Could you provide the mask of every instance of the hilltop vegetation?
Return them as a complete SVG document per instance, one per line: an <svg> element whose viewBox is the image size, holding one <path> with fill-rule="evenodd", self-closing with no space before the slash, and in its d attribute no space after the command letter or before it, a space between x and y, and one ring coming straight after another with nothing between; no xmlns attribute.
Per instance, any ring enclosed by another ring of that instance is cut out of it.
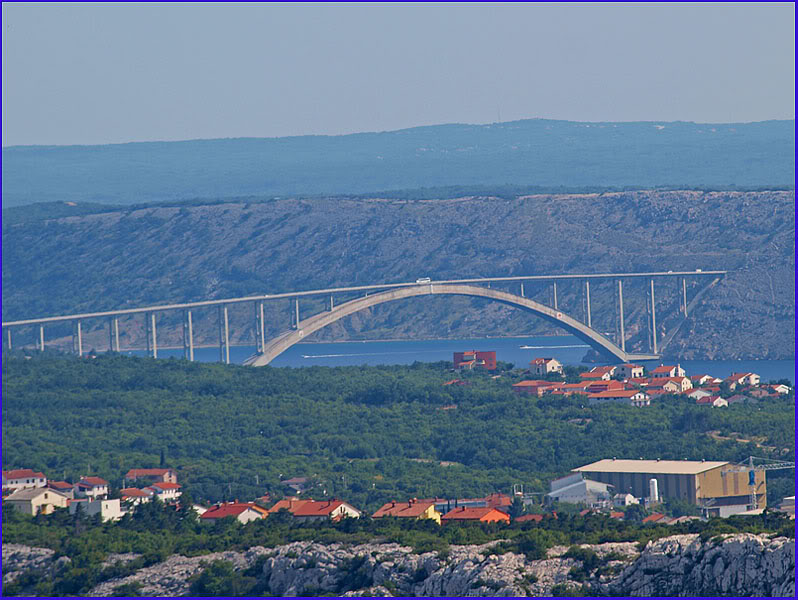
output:
<svg viewBox="0 0 798 600"><path fill-rule="evenodd" d="M706 431L718 431L723 438L731 432L776 448L772 457L794 456L794 396L715 410L681 397L660 397L647 409L621 405L584 406L582 397L521 397L510 388L522 375L506 374L497 380L478 374L467 375L469 386L442 386L451 377L450 362L389 367L292 368L252 368L104 355L92 360L53 356L23 357L6 353L3 358L3 468L35 468L54 478L76 478L89 472L105 478L118 488L127 469L159 465L161 451L194 498L213 500L255 498L268 490L277 497L284 492L279 480L294 476L310 477L313 497L339 496L370 512L386 501L416 497L472 497L510 489L514 483L524 483L527 491L548 492L548 480L578 466L609 456L741 461L751 453L750 444L707 436ZM789 495L792 473L788 479L768 478L771 501Z"/></svg>
<svg viewBox="0 0 798 600"><path fill-rule="evenodd" d="M127 205L153 201L242 195L361 194L388 190L448 186L496 186L511 185L561 187L603 186L648 188L660 186L766 186L793 185L795 153L794 120L727 124L701 124L682 122L585 123L536 119L485 125L456 124L421 127L397 131L336 136L312 136L260 139L253 138L134 143L99 146L31 146L2 148L3 207L50 201L98 202Z"/></svg>
<svg viewBox="0 0 798 600"><path fill-rule="evenodd" d="M712 192L696 190L459 198L433 200L346 198L204 201L129 209L63 207L57 218L38 219L53 208L32 207L30 220L18 208L3 226L2 320L167 303L383 282L412 281L421 276L444 279L505 275L723 269L731 271L698 305L667 349L668 356L686 358L788 358L794 356L795 217L794 191ZM548 324L519 310L481 300L451 297L414 299L387 304L354 315L315 334L314 339L455 338L554 333ZM644 283L626 283L624 290L627 349L647 350ZM611 281L591 285L592 325L604 333L617 330L616 292ZM679 284L673 280L657 284L657 312L660 338L678 322ZM255 339L251 306L231 307L232 341L247 343ZM584 320L584 290L578 283L561 283L558 290L560 309ZM288 300L267 303L267 335L274 336L289 327L291 311ZM215 310L194 314L197 343L217 342ZM122 320L122 348L144 346L142 317ZM159 343L180 344L177 313L159 315ZM107 348L106 322L84 321L85 347ZM47 342L66 342L71 329L66 324L47 327ZM550 305L550 287L527 284L526 295ZM324 298L302 301L303 316L324 309ZM32 343L35 331L15 332L18 343ZM690 281L689 295L696 294L695 281Z"/></svg>

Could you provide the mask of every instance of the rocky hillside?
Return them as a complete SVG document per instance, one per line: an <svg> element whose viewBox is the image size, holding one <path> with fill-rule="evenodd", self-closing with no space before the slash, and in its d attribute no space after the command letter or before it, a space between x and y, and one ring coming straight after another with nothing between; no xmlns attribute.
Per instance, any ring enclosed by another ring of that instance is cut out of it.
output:
<svg viewBox="0 0 798 600"><path fill-rule="evenodd" d="M3 226L2 320L142 305L371 283L500 275L725 269L731 272L700 302L666 350L670 356L686 358L785 358L794 356L795 245L794 192L645 192L528 196L511 199L472 197L445 200L349 199L242 201L115 210L55 219L20 222ZM553 332L547 324L515 309L466 298L412 299L362 312L319 332L316 339L441 338L517 335ZM645 293L642 282L624 287L627 348L646 349ZM594 326L606 333L617 330L614 287L609 282L590 286ZM659 333L662 337L678 323L679 285L674 281L659 284L656 291ZM584 289L574 282L558 285L559 307L578 318L584 318ZM251 306L239 306L231 311L232 340L245 343L255 338ZM269 336L289 328L291 309L287 300L267 304ZM196 312L195 331L200 344L218 340L215 311ZM142 346L143 320L141 316L123 321L122 347ZM160 316L159 344L179 344L177 315ZM106 322L88 322L87 347L107 348ZM550 304L551 287L528 284L526 294ZM52 326L47 331L48 340L67 341L68 326ZM303 315L323 309L322 299L302 301ZM34 331L18 334L18 343L33 343ZM696 294L696 282L690 282L689 294Z"/></svg>
<svg viewBox="0 0 798 600"><path fill-rule="evenodd" d="M583 586L603 595L628 596L794 596L795 540L750 534L733 534L701 542L698 535L678 535L651 542L639 553L634 543L611 543L581 546L579 550L558 547L550 549L545 560L531 560L513 553L497 554L492 551L497 542L479 546L453 546L445 556L434 552L416 554L398 544L326 545L310 542L297 542L272 549L256 547L243 552L224 552L193 558L175 556L127 576L106 581L92 589L89 596L111 596L122 585L148 596L179 596L189 592L189 578L203 570L205 564L215 560L229 561L237 571L258 564L257 575L272 596L328 595L477 596L551 596L553 591L577 590ZM42 549L3 545L4 581L11 581L28 568L56 568L50 555L50 565L42 565Z"/></svg>

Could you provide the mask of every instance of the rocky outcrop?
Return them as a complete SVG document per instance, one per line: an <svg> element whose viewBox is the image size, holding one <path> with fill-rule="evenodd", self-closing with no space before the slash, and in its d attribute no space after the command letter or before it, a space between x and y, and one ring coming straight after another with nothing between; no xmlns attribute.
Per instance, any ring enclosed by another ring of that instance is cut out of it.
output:
<svg viewBox="0 0 798 600"><path fill-rule="evenodd" d="M614 594L637 596L764 596L795 597L795 541L784 538L768 539L767 535L739 534L702 542L696 534L674 536L650 542L638 559L631 565L609 586Z"/></svg>
<svg viewBox="0 0 798 600"><path fill-rule="evenodd" d="M18 544L2 544L2 564L3 584L11 583L17 580L23 573L33 570L41 572L48 576L56 574L72 561L67 556L55 558L55 551L45 548L35 548Z"/></svg>
<svg viewBox="0 0 798 600"><path fill-rule="evenodd" d="M432 552L414 554L410 548L396 544L328 545L312 542L297 542L270 549L255 546L244 552L223 552L194 557L173 556L159 564L144 568L127 577L107 581L90 590L89 596L109 596L118 587L129 583L139 586L139 593L151 596L178 596L189 592L189 578L202 570L204 564L217 559L230 561L237 571L257 565L270 596L324 595L355 596L391 595L412 596L551 596L554 586L589 586L602 594L634 596L794 596L794 540L749 534L737 534L702 542L697 535L672 536L649 543L641 553L633 542L581 546L591 565L564 547L550 548L546 559L532 560L514 553L495 554L494 542L479 546L452 546L447 554ZM49 551L30 548L26 559L18 546L3 546L3 567L40 564Z"/></svg>

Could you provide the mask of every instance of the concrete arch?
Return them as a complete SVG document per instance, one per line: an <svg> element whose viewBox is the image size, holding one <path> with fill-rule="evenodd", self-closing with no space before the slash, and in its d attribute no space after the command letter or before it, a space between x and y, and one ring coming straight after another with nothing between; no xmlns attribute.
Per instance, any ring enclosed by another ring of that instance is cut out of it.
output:
<svg viewBox="0 0 798 600"><path fill-rule="evenodd" d="M273 339L265 345L263 352L248 359L244 364L252 366L265 366L287 349L318 330L332 323L361 310L387 302L413 297L429 295L459 295L486 298L529 311L553 323L578 337L600 352L623 362L658 359L659 355L633 354L624 351L600 333L562 312L546 306L527 298L506 292L479 286L459 284L437 284L431 283L394 289L355 299L301 321L296 329L288 331Z"/></svg>

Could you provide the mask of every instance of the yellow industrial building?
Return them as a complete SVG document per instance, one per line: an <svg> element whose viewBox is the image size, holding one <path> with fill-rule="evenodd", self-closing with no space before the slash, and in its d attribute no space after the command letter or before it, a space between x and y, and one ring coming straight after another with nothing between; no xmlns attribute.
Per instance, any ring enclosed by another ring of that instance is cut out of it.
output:
<svg viewBox="0 0 798 600"><path fill-rule="evenodd" d="M636 497L645 498L650 496L650 479L656 479L659 498L664 499L681 499L705 508L707 514L724 517L755 508L764 508L766 504L766 480L764 471L753 471L754 488L749 485L749 472L729 462L713 461L645 460L613 459L605 459L574 469L588 479L613 485L616 493L631 493ZM751 506L751 493L756 492L756 507Z"/></svg>

